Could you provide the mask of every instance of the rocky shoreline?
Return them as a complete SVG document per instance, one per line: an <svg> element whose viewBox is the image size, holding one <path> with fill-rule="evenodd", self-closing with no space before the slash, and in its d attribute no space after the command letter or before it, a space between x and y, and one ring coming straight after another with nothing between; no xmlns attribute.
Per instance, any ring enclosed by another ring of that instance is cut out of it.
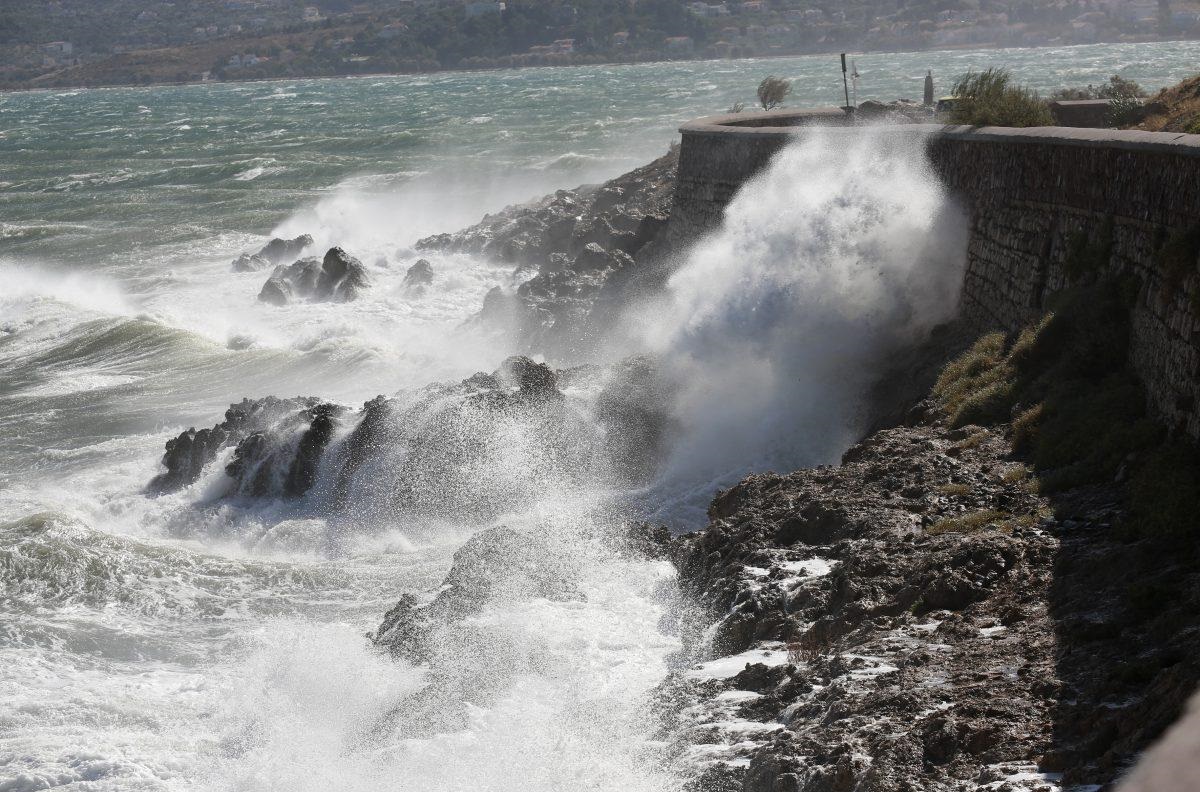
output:
<svg viewBox="0 0 1200 792"><path fill-rule="evenodd" d="M664 759L680 769L695 792L1107 791L1179 714L1200 677L1200 574L1176 536L1131 533L1129 466L1066 486L1044 487L1028 448L1020 448L1031 406L1020 402L970 421L933 386L940 370L975 339L965 327L945 327L883 377L871 397L875 430L846 453L840 466L752 476L714 497L704 530L674 538L662 527L624 524L604 539L619 552L670 558L684 594L677 613L685 649L654 695ZM349 509L351 489L365 488L405 514L437 514L445 487L461 489L463 514L478 521L494 518L522 497L495 482L473 490L468 456L510 439L489 434L496 424L515 418L543 461L594 479L645 483L663 457L670 419L653 361L633 359L612 366L570 365L588 360L623 305L664 285L672 255L667 241L678 152L674 150L651 164L602 185L576 188L490 215L471 228L422 240L417 249L491 256L531 275L516 291L492 290L474 321L513 338L522 354L543 355L550 365L519 356L461 382L375 399L356 412L315 398L242 402L212 429L187 431L166 445L165 471L149 487L156 494L193 484L211 464L222 464L234 483L225 497L301 497L313 487L321 464L338 470L333 507ZM450 630L501 582L519 580L523 597L572 598L571 553L551 540L500 526L481 533L460 550L443 586L430 600L406 593L370 637L380 648L419 664L427 659L433 632ZM446 700L484 700L492 687L442 669L422 704L427 729L445 725ZM301 253L307 242L301 237L239 260L248 269L276 266L273 282L289 271L276 257ZM581 386L595 391L599 431L579 425L563 391ZM409 456L387 477L376 468L399 444ZM1028 356L1035 342L1000 338L998 347ZM428 263L411 269L414 289L432 280ZM330 286L319 299L341 299Z"/></svg>

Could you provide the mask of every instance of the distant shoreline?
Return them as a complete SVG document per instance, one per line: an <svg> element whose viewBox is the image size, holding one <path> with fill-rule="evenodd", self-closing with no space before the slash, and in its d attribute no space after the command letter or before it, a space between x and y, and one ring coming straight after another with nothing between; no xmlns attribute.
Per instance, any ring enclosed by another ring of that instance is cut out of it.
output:
<svg viewBox="0 0 1200 792"><path fill-rule="evenodd" d="M450 67L421 71L389 71L324 75L295 75L245 78L241 79L137 82L120 82L93 84L76 83L47 86L0 87L0 94L48 92L70 90L89 90L227 85L309 80L374 79L385 77L407 77L461 73L484 73L533 69L565 69L601 66L633 66L666 63L720 63L737 61L772 60L837 56L842 50L831 51L760 55L730 58L651 58L644 60L601 60L595 63L518 65L506 66L457 68ZM1101 41L1083 44L1026 46L999 46L995 44L971 45L958 45L934 49L905 48L874 50L847 50L847 54L853 56L926 53L934 54L969 51L1058 50L1093 46L1135 44L1200 42L1200 38L1164 38L1148 37L1135 40Z"/></svg>

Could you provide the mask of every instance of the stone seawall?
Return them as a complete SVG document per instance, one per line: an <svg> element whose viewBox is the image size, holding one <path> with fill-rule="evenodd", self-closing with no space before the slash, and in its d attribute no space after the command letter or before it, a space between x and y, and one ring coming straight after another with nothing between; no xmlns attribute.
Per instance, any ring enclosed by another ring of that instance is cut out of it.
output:
<svg viewBox="0 0 1200 792"><path fill-rule="evenodd" d="M1200 139L1197 135L1052 128L1025 129L929 127L929 154L936 170L969 212L971 228L961 313L976 327L1015 331L1046 311L1048 298L1071 281L1102 271L1133 273L1141 282L1133 319L1132 363L1145 383L1152 409L1171 426L1200 439ZM843 114L837 109L711 117L687 124L680 130L683 136L671 235L680 241L717 226L725 206L745 181L764 167L774 153L812 124L846 126ZM862 134L861 129L845 128L843 134Z"/></svg>

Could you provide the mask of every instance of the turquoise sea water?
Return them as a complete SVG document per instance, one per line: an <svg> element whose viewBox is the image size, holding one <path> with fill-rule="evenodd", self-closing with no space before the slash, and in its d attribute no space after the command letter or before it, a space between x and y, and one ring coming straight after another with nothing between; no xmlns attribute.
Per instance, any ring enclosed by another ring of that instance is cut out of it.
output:
<svg viewBox="0 0 1200 792"><path fill-rule="evenodd" d="M361 638L403 589L433 589L463 537L480 526L458 526L439 537L410 537L401 525L376 527L351 554L329 559L302 539L313 526L288 529L298 542L275 542L280 515L202 511L203 491L151 501L141 494L169 437L190 425L209 425L242 396L316 394L355 403L374 395L494 368L509 350L456 331L492 286L512 283L509 268L467 257L437 257L438 289L426 299L412 299L399 288L416 238L465 225L508 203L615 175L666 151L680 122L753 101L754 86L768 73L794 79L793 105L840 105L842 85L835 57L809 57L170 87L0 94L0 437L0 702L0 790L409 789L671 789L671 774L632 762L643 750L627 737L598 742L557 734L552 724L597 703L588 691L605 690L616 712L661 677L673 640L654 630L652 592L669 573L653 565L625 567L589 583L589 606L492 615L555 659L554 671L525 680L493 711L480 712L471 729L424 742L359 750L351 735L421 677L369 652ZM1162 43L1037 50L858 55L859 98L919 97L926 69L943 85L965 69L1004 66L1038 90L1100 82L1116 71L1154 90L1190 75L1200 43ZM349 305L272 308L255 300L265 273L231 273L229 260L271 236L304 233L347 248L368 264L374 285L366 299Z"/></svg>

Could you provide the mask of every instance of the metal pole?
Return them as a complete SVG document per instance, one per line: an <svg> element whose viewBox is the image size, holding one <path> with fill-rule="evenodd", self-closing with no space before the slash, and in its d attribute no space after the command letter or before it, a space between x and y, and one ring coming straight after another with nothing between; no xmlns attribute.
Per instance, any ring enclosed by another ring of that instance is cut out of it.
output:
<svg viewBox="0 0 1200 792"><path fill-rule="evenodd" d="M841 52L841 66L842 70L845 96L846 108L851 108L848 83L847 78L847 67L846 54Z"/></svg>

